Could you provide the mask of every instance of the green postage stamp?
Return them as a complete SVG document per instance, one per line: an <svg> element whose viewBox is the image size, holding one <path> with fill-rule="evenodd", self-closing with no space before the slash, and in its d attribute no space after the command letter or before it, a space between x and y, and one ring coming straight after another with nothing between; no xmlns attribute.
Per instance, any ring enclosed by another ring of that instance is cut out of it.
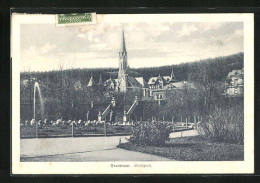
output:
<svg viewBox="0 0 260 183"><path fill-rule="evenodd" d="M72 14L57 14L56 17L56 25L59 26L66 26L81 25L92 24L96 24L96 13L76 13Z"/></svg>

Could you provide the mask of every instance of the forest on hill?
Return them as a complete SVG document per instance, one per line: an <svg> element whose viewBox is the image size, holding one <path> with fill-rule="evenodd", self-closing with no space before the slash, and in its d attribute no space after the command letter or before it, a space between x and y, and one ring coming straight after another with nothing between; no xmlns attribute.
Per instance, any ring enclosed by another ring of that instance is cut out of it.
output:
<svg viewBox="0 0 260 183"><path fill-rule="evenodd" d="M193 78L200 69L202 65L208 67L206 68L210 71L208 76L212 78L216 81L223 81L232 70L241 69L243 68L244 55L243 53L239 53L233 55L202 60L174 65L163 66L159 67L139 68L129 68L129 75L135 77L144 77L145 80L148 81L150 77L154 77L160 75L166 76L170 76L172 69L173 69L175 75L179 81L186 80L194 81L195 78ZM58 81L62 72L67 72L76 80L82 81L83 83L87 83L90 78L92 73L95 82L98 82L101 74L104 81L110 78L110 76L113 78L117 78L118 68L107 68L103 69L101 68L91 69L85 68L87 69L73 69L53 71L43 72L21 72L21 80L28 78L30 76L34 77L43 82L51 82L58 83L55 81Z"/></svg>
<svg viewBox="0 0 260 183"><path fill-rule="evenodd" d="M173 65L158 67L145 68L133 69L132 70L138 73L142 73L139 75L144 77L146 81L150 79L149 78L154 76L158 76L159 74L168 76L171 74L172 68L176 76L179 81L185 80L189 80L193 81L195 79L190 76L192 76L199 71L202 65L206 66L210 71L209 73L212 78L217 81L220 81L225 79L230 71L237 69L241 69L243 68L244 54L242 53L232 55L223 57L219 57L210 59L201 60L194 62L189 62L176 65Z"/></svg>

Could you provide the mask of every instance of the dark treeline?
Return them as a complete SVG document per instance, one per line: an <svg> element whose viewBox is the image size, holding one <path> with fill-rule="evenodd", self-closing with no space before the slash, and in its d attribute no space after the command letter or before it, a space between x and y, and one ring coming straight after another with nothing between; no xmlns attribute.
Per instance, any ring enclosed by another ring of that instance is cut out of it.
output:
<svg viewBox="0 0 260 183"><path fill-rule="evenodd" d="M212 76L215 81L222 81L226 78L228 73L233 70L236 69L242 69L243 67L243 59L244 55L243 53L239 53L230 56L220 57L215 58L211 59L207 59L194 62L185 63L176 65L171 65L159 67L144 68L132 69L130 69L138 73L140 73L139 75L144 77L146 81L148 81L150 77L154 77L159 75L160 74L165 76L169 76L171 74L172 68L176 76L179 81L186 80L192 80L196 79L192 77L188 77L193 75L193 73L197 73L201 65L208 65L206 66L212 70L208 73L211 78Z"/></svg>
<svg viewBox="0 0 260 183"><path fill-rule="evenodd" d="M202 60L194 62L190 62L176 65L171 65L158 67L142 68L130 68L129 75L137 77L144 77L145 80L148 81L150 77L154 77L159 75L159 74L168 76L171 74L172 68L176 76L179 81L186 80L193 80L192 76L191 78L192 73L196 73L199 70L200 66L206 64L211 70L209 74L214 76L214 80L219 81L223 81L226 77L229 72L235 69L243 69L243 61L244 53L239 53L230 56L220 57L209 59ZM110 78L110 74L112 78L117 78L117 74L118 68L104 68L106 69L98 68L94 69L68 69L63 71L74 73L73 76L79 80L83 80L84 77L87 81L90 79L92 72L95 82L99 82L100 72L102 75L103 81ZM21 79L24 79L30 75L36 77L40 80L45 80L49 76L54 79L58 79L61 71L57 70L58 71L38 72L25 72L21 73Z"/></svg>

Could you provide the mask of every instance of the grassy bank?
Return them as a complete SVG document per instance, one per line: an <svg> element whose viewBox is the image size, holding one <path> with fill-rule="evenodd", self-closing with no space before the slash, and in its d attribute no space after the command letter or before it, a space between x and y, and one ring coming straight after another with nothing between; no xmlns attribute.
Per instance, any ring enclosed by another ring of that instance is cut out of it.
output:
<svg viewBox="0 0 260 183"><path fill-rule="evenodd" d="M166 157L172 159L183 161L244 161L244 147L243 145L223 143L213 143L201 138L199 135L195 137L189 137L175 138L168 141L165 145L161 147L145 146L138 146L131 143L130 142L118 145L118 147L123 149L140 152L161 156Z"/></svg>

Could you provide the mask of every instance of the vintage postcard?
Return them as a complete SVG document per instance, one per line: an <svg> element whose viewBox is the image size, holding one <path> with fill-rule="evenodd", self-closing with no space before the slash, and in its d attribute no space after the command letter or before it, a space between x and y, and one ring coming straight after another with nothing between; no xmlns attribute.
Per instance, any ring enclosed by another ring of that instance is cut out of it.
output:
<svg viewBox="0 0 260 183"><path fill-rule="evenodd" d="M254 173L254 14L236 14L99 14L89 13L55 15L27 14L12 14L11 21L12 98L12 174L215 174Z"/></svg>

